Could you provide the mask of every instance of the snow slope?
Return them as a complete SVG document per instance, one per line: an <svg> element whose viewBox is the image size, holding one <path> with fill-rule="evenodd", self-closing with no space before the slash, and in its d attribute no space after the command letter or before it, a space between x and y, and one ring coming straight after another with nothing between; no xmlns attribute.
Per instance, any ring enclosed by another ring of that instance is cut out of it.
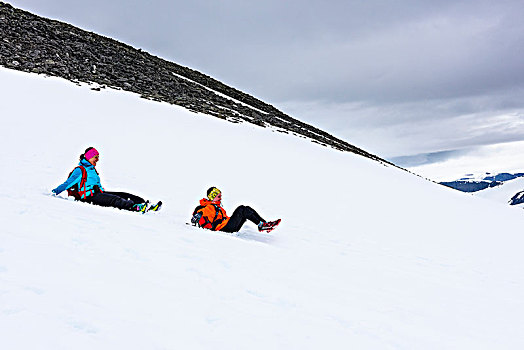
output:
<svg viewBox="0 0 524 350"><path fill-rule="evenodd" d="M403 171L358 156L322 147L303 139L246 124L233 124L166 104L143 100L132 94L105 89L98 93L62 80L0 69L0 163L1 169L0 198L0 338L3 349L469 349L521 349L524 345L524 256L520 253L524 238L515 228L524 225L524 213L426 181ZM79 153L92 144L102 153L97 169L107 190L126 190L166 204L161 212L143 215L48 197L49 190L62 182L76 164ZM237 235L214 233L185 225L192 211L209 186L222 188L225 208L231 213L238 204L252 205L267 219L283 218L281 226L271 234L259 234L250 223Z"/></svg>
<svg viewBox="0 0 524 350"><path fill-rule="evenodd" d="M504 182L502 185L496 187L490 188L474 193L478 197L487 199L491 200L507 205L512 197L519 192L524 191L524 178L521 177L516 179ZM524 208L524 204L512 206L515 207Z"/></svg>

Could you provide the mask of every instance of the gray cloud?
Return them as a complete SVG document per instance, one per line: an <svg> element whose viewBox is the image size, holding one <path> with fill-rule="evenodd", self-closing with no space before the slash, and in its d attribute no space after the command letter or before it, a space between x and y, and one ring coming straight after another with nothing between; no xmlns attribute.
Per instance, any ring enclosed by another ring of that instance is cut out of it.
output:
<svg viewBox="0 0 524 350"><path fill-rule="evenodd" d="M402 167L416 167L416 166L432 164L436 163L440 163L455 157L468 154L468 151L464 150L453 150L449 151L443 151L432 153L426 153L408 156L395 157L388 160Z"/></svg>
<svg viewBox="0 0 524 350"><path fill-rule="evenodd" d="M272 101L323 99L336 102L370 101L374 103L468 96L515 86L524 86L524 22L520 17L524 9L522 1L407 1L395 2L373 1L360 2L342 1L308 1L307 6L301 1L144 1L139 2L94 0L87 2L60 0L45 3L38 0L14 0L14 4L112 36L160 55L202 70Z"/></svg>
<svg viewBox="0 0 524 350"><path fill-rule="evenodd" d="M495 143L524 140L524 114L523 109L524 89L492 95L402 103L382 104L358 103L327 103L320 101L304 103L300 102L283 104L284 111L292 115L300 115L303 120L314 123L323 129L332 131L336 135L362 147L367 150L387 158L470 148Z"/></svg>

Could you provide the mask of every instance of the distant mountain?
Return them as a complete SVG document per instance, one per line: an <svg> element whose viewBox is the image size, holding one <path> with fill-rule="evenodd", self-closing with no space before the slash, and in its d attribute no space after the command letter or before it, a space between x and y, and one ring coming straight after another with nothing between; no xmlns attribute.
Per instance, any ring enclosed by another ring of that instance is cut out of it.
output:
<svg viewBox="0 0 524 350"><path fill-rule="evenodd" d="M475 192L502 185L504 182L518 178L524 176L524 173L517 173L513 174L507 173L501 173L494 175L488 172L479 175L471 174L467 174L463 177L457 180L444 182L440 182L440 184L463 192Z"/></svg>
<svg viewBox="0 0 524 350"><path fill-rule="evenodd" d="M479 174L468 174L455 181L444 182L440 182L442 185L464 192L472 193L474 196L483 198L503 204L520 207L524 208L524 173L501 173L497 174L485 173Z"/></svg>
<svg viewBox="0 0 524 350"><path fill-rule="evenodd" d="M524 176L524 173L518 173L514 174L506 173L501 173L494 176L486 176L484 179L484 180L489 181L497 181L502 182L515 179L515 178ZM488 174L490 173L485 173Z"/></svg>
<svg viewBox="0 0 524 350"><path fill-rule="evenodd" d="M473 193L473 195L501 203L501 204L524 208L524 177L521 176L511 180L503 182L503 186L498 186Z"/></svg>

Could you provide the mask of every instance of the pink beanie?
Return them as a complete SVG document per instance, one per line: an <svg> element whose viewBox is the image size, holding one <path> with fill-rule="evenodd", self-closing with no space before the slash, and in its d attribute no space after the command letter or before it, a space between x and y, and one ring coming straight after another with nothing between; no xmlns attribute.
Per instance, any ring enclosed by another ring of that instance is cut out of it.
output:
<svg viewBox="0 0 524 350"><path fill-rule="evenodd" d="M99 152L94 148L93 148L86 152L84 156L86 160L89 160L95 156L99 155Z"/></svg>

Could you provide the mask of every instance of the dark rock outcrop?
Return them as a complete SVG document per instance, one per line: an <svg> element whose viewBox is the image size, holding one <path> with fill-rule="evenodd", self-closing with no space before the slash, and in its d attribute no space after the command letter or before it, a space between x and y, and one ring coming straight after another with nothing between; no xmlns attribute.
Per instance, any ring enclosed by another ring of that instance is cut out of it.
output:
<svg viewBox="0 0 524 350"><path fill-rule="evenodd" d="M499 186L504 184L504 182L512 180L524 176L524 173L517 173L513 174L507 173L501 173L494 175L490 173L485 173L486 176L482 177L481 180L475 180L474 174L467 174L466 176L454 181L440 182L440 184L463 192L475 192L489 188Z"/></svg>
<svg viewBox="0 0 524 350"><path fill-rule="evenodd" d="M516 205L524 203L524 191L520 191L522 192L519 192L512 197L509 202L510 205Z"/></svg>
<svg viewBox="0 0 524 350"><path fill-rule="evenodd" d="M290 117L272 106L199 72L162 59L112 39L83 30L59 21L47 19L13 7L6 3L0 2L0 65L12 69L60 77L76 82L98 83L94 90L106 87L116 88L136 93L147 99L166 102L182 106L192 111L204 113L233 122L249 122L263 127L269 125L279 128L278 131L289 132L309 138L322 145L329 146L339 150L352 152L384 163L388 162L312 126Z"/></svg>
<svg viewBox="0 0 524 350"><path fill-rule="evenodd" d="M465 181L457 180L459 181L444 182L440 182L440 184L460 191L465 192L475 192L486 189L486 188L498 186L502 184L502 182L496 181L491 182L487 181Z"/></svg>
<svg viewBox="0 0 524 350"><path fill-rule="evenodd" d="M502 182L511 180L515 179L519 177L523 177L524 173L517 173L513 174L507 173L499 173L499 174L487 176L483 178L483 180L488 181L497 181Z"/></svg>

